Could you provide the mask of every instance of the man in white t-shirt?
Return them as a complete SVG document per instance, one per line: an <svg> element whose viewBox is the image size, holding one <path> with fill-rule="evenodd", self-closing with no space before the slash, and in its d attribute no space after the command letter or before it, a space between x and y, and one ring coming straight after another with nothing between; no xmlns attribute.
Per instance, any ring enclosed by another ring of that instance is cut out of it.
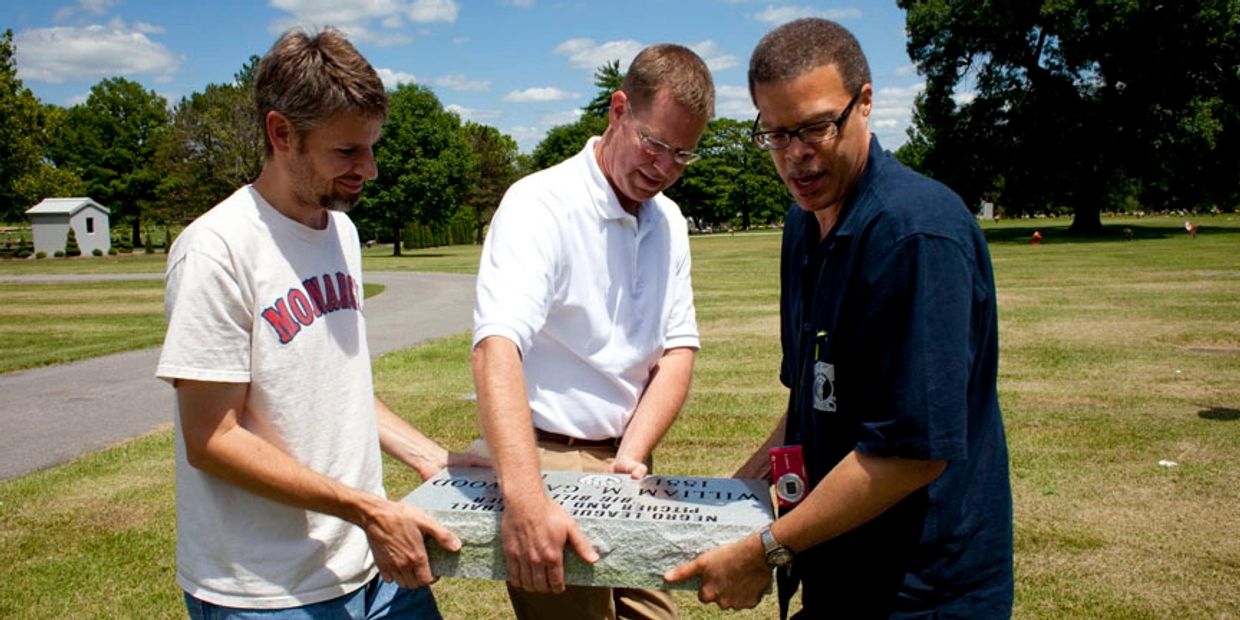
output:
<svg viewBox="0 0 1240 620"><path fill-rule="evenodd" d="M356 229L344 212L356 203L365 182L377 174L372 150L387 115L387 95L375 71L338 31L329 29L314 35L292 30L281 37L258 65L254 95L268 153L260 176L193 222L172 246L166 272L167 335L156 374L176 387L177 575L191 618L319 618L440 617L427 584L432 580L423 543L423 531L448 549L460 549L458 539L419 509L385 498L380 449L428 477L447 464L448 453L397 416L374 395L364 321L360 248Z"/></svg>
<svg viewBox="0 0 1240 620"><path fill-rule="evenodd" d="M539 469L618 472L638 478L648 473L651 453L677 416L687 394L695 353L699 345L690 280L690 258L686 223L676 204L662 194L698 156L693 152L714 110L714 88L707 65L692 51L677 45L656 45L642 51L631 64L620 90L611 95L608 127L602 138L593 138L577 156L516 182L507 192L493 220L483 252L477 284L473 360L481 426L501 482L505 506L501 527L510 593L518 618L674 618L674 603L665 591L565 587L562 557L566 543L588 563L598 557L571 517L544 490Z"/></svg>

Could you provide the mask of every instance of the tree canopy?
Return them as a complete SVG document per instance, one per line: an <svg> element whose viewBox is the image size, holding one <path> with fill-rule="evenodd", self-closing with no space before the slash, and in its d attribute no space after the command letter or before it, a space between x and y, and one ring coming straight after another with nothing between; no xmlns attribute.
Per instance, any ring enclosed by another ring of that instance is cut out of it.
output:
<svg viewBox="0 0 1240 620"><path fill-rule="evenodd" d="M394 255L400 255L401 230L413 220L423 224L443 223L465 204L467 180L476 177L477 163L456 114L445 110L437 97L426 87L414 84L403 84L390 93L389 117L374 153L380 176L369 184L359 205L357 217L377 225L394 236Z"/></svg>
<svg viewBox="0 0 1240 620"><path fill-rule="evenodd" d="M238 187L254 180L262 169L265 148L260 126L255 117L253 90L254 73L260 57L252 55L230 84L208 84L202 92L196 92L180 100L174 108L167 140L163 142L158 154L158 165L161 175L159 193L161 206L157 215L165 221L184 220L203 212L229 195Z"/></svg>
<svg viewBox="0 0 1240 620"><path fill-rule="evenodd" d="M6 29L0 37L0 146L0 214L0 221L21 221L25 210L49 195L70 195L82 193L84 188L77 176L66 170L57 168L48 161L45 147L49 142L49 125L57 118L58 108L42 105L18 77L14 58L15 50L12 31Z"/></svg>
<svg viewBox="0 0 1240 620"><path fill-rule="evenodd" d="M169 117L163 97L126 78L115 77L103 80L92 87L86 102L68 109L49 148L49 155L56 166L70 169L85 182L88 195L112 210L113 214L131 224L133 245L140 245L142 220L145 212L155 204L160 175L156 165L156 154L168 128Z"/></svg>
<svg viewBox="0 0 1240 620"><path fill-rule="evenodd" d="M1240 5L1236 0L1199 0L1155 3L1136 0L1029 0L977 3L942 0L898 0L907 13L908 52L927 82L917 101L909 143L899 151L902 159L955 188L970 205L988 197L1012 214L1068 210L1074 213L1073 230L1087 232L1100 230L1100 211L1138 204L1147 209L1234 207L1240 199Z"/></svg>
<svg viewBox="0 0 1240 620"><path fill-rule="evenodd" d="M482 244L485 229L508 188L517 179L520 169L518 145L514 139L493 127L468 121L463 128L470 147L476 159L475 177L469 180L467 185L466 202L472 213L475 232L475 243Z"/></svg>
<svg viewBox="0 0 1240 620"><path fill-rule="evenodd" d="M791 201L768 153L760 149L750 140L750 123L728 118L718 118L709 122L698 147L702 158L687 168L679 182L666 191L677 202L685 215L692 218L700 226L716 227L725 223L747 229L756 224L764 224L781 220Z"/></svg>

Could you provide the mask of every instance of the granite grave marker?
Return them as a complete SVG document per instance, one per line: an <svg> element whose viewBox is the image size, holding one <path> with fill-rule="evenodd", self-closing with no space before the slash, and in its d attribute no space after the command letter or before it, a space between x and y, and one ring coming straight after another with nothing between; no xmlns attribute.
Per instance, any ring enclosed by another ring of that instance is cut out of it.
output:
<svg viewBox="0 0 1240 620"><path fill-rule="evenodd" d="M662 580L662 573L718 545L741 539L771 522L773 514L768 487L765 481L666 476L649 476L636 481L624 474L546 471L543 476L548 496L574 517L601 557L593 566L584 562L570 549L565 550L565 575L567 584L697 590L697 579L670 585ZM458 535L464 545L459 553L449 553L428 539L427 547L434 575L501 580L508 578L499 534L503 500L492 469L455 467L444 470L403 499L428 512Z"/></svg>

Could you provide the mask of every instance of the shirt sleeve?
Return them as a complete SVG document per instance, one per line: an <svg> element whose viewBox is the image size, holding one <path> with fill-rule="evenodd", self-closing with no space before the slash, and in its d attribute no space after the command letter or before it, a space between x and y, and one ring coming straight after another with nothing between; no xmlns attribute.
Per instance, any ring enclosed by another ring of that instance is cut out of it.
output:
<svg viewBox="0 0 1240 620"><path fill-rule="evenodd" d="M544 325L554 297L559 249L558 226L550 210L518 186L514 186L505 196L492 221L482 253L476 285L473 346L490 336L500 336L512 341L523 354L528 350L535 335Z"/></svg>
<svg viewBox="0 0 1240 620"><path fill-rule="evenodd" d="M674 292L664 344L665 349L681 347L700 348L700 339L696 319L691 277L692 262L687 233L687 226L682 217L679 221L681 227L674 232L676 255L672 257Z"/></svg>
<svg viewBox="0 0 1240 620"><path fill-rule="evenodd" d="M950 239L927 235L914 235L897 242L885 255L874 257L864 287L869 303L861 323L859 363L853 376L863 379L864 392L856 395L862 425L857 450L874 455L931 460L967 459L967 400L971 362L971 314L975 309L972 265L962 248Z"/></svg>
<svg viewBox="0 0 1240 620"><path fill-rule="evenodd" d="M235 383L250 382L251 334L253 317L237 280L226 268L209 255L190 249L167 270L165 290L165 311L168 329L155 376L170 382L181 379Z"/></svg>

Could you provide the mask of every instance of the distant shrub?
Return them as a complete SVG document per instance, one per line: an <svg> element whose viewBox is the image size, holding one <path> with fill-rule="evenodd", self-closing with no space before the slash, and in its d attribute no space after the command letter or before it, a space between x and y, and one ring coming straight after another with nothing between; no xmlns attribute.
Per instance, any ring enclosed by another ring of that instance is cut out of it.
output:
<svg viewBox="0 0 1240 620"><path fill-rule="evenodd" d="M152 239L152 235L148 232L144 237L144 254L155 254L155 249L154 244Z"/></svg>
<svg viewBox="0 0 1240 620"><path fill-rule="evenodd" d="M31 256L31 252L27 249L23 249L18 250L16 257L19 258L27 258Z"/></svg>
<svg viewBox="0 0 1240 620"><path fill-rule="evenodd" d="M110 247L107 252L109 256L116 256L118 253L118 249L115 247Z"/></svg>
<svg viewBox="0 0 1240 620"><path fill-rule="evenodd" d="M54 252L54 257L57 258L61 258L65 257L65 252L61 250L58 250Z"/></svg>
<svg viewBox="0 0 1240 620"><path fill-rule="evenodd" d="M47 253L44 251L38 251L35 255L36 259L44 259L47 257Z"/></svg>
<svg viewBox="0 0 1240 620"><path fill-rule="evenodd" d="M76 238L75 230L71 227L70 227L67 234L65 253L69 256L81 256L81 251Z"/></svg>
<svg viewBox="0 0 1240 620"><path fill-rule="evenodd" d="M103 251L99 248L94 248L92 251L92 255L97 257L103 255Z"/></svg>

